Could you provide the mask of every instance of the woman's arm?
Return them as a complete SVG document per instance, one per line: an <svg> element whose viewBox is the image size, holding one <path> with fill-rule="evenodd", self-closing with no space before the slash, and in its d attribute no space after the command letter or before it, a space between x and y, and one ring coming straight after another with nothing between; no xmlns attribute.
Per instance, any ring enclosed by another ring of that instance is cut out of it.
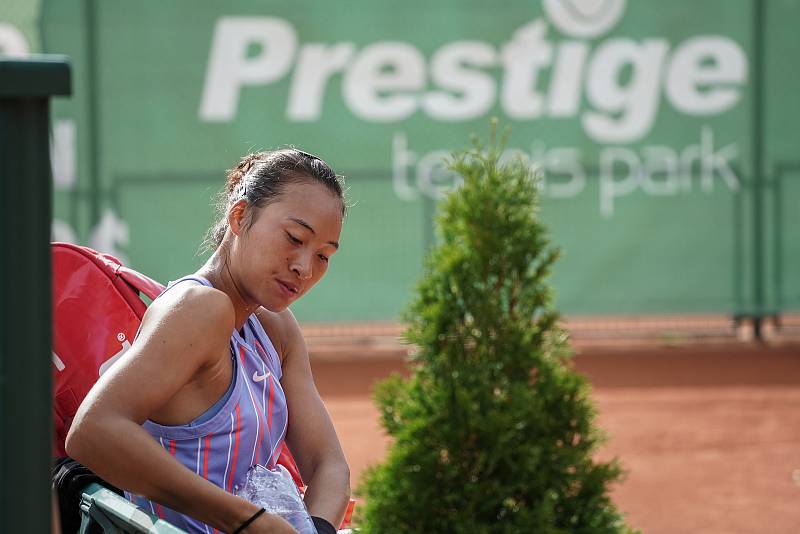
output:
<svg viewBox="0 0 800 534"><path fill-rule="evenodd" d="M299 326L289 310L279 314L281 323L276 329L273 325L271 330L279 335L278 345L283 357L281 383L286 396L289 416L287 442L307 486L304 500L311 515L321 517L338 527L342 520L350 497L349 468L331 420L314 384L306 345Z"/></svg>
<svg viewBox="0 0 800 534"><path fill-rule="evenodd" d="M172 399L182 388L226 351L233 326L233 306L227 296L215 290L198 286L179 291L155 302L147 311L139 337L129 351L99 379L80 406L66 440L67 453L115 485L141 495L205 522L225 532L231 532L257 511L258 507L223 490L187 469L162 448L140 425ZM289 526L277 517L265 514L247 532L294 532ZM265 530L274 525L276 530Z"/></svg>

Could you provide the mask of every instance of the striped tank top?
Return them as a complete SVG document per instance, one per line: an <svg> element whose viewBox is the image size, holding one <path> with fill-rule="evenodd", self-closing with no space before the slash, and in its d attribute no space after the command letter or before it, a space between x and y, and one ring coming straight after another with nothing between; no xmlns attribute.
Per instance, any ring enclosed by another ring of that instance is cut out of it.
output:
<svg viewBox="0 0 800 534"><path fill-rule="evenodd" d="M282 375L280 358L257 317L251 314L241 332L234 330L230 340L231 355L234 367L234 376L228 391L218 402L196 420L184 425L166 426L147 420L142 426L169 453L189 469L232 494L244 481L246 472L257 463L271 468L276 462L286 433L288 414L285 397L280 381ZM216 534L219 530L140 496L126 493L131 501L190 533ZM196 276L187 276L169 284L167 291L178 284L190 281L213 287L207 279Z"/></svg>

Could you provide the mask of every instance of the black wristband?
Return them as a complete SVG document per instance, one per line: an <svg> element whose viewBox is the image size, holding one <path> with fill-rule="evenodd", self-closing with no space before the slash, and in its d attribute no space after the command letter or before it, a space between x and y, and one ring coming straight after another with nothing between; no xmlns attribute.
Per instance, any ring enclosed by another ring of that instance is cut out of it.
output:
<svg viewBox="0 0 800 534"><path fill-rule="evenodd" d="M313 522L316 530L318 534L336 534L337 532L336 528L329 522L325 519L320 517L314 516L310 516Z"/></svg>
<svg viewBox="0 0 800 534"><path fill-rule="evenodd" d="M260 508L257 512L253 514L250 518L243 522L232 534L239 534L252 523L261 515L267 511L263 508Z"/></svg>

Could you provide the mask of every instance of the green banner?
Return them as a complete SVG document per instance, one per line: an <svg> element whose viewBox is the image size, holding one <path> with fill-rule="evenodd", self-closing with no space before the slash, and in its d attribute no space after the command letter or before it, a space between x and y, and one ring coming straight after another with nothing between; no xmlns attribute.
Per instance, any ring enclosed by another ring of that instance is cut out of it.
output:
<svg viewBox="0 0 800 534"><path fill-rule="evenodd" d="M521 157L542 168L543 215L565 253L553 276L560 310L575 314L744 312L800 308L798 228L798 172L796 148L800 85L792 61L800 51L791 22L800 15L800 2L765 2L764 55L756 58L755 0L657 1L596 0L389 2L143 2L58 0L44 3L41 18L44 51L70 54L75 64L75 98L56 106L53 149L56 166L56 237L92 244L124 257L131 265L165 282L197 268L205 256L197 248L212 219L211 201L227 169L245 152L293 144L321 155L348 180L352 208L344 229L341 247L326 278L294 311L306 321L393 320L408 300L427 246L432 242L431 218L436 200L459 183L441 164L450 151L468 145L470 133L486 138L492 115L510 130L507 157ZM755 99L754 72L761 72L765 93ZM762 275L766 293L760 296L752 279ZM754 233L753 217L764 217L765 228ZM764 122L762 139L753 137L756 120Z"/></svg>

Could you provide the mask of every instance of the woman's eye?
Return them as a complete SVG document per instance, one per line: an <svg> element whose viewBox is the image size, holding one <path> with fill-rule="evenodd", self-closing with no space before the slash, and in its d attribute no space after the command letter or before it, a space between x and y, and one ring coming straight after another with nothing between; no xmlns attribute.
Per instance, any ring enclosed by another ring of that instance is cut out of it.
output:
<svg viewBox="0 0 800 534"><path fill-rule="evenodd" d="M287 236L289 240L291 243L299 245L303 242L292 235L287 233Z"/></svg>
<svg viewBox="0 0 800 534"><path fill-rule="evenodd" d="M322 254L319 254L318 256L323 262L327 263L329 260L330 259L326 256Z"/></svg>

